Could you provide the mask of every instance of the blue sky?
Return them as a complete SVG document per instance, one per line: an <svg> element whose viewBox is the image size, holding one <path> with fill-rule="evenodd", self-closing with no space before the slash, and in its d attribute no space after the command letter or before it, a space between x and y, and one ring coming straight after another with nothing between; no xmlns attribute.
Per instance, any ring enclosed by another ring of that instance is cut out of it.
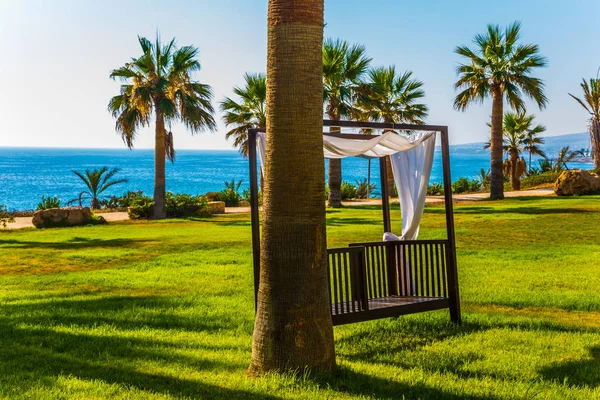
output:
<svg viewBox="0 0 600 400"><path fill-rule="evenodd" d="M0 146L101 147L119 148L125 146L114 130L114 121L106 109L109 98L118 92L118 83L108 79L108 72L140 54L136 34L152 38L158 28L165 41L175 36L181 45L192 44L200 48L201 71L195 76L198 80L213 85L215 102L230 94L233 86L242 84L244 71L260 72L265 70L267 1L261 0L132 1L66 1L0 0L0 72L3 81L0 97ZM466 112L455 112L452 107L456 66L460 60L452 51L459 44L470 44L474 34L484 31L487 23L505 25L517 20L523 21L522 40L539 44L541 53L549 59L549 67L539 71L538 76L545 79L550 105L541 113L532 104L529 108L547 128L548 135L586 131L587 114L568 96L567 92L578 93L580 78L595 76L600 63L598 48L600 4L597 0L548 1L528 0L499 2L426 0L417 1L383 0L325 0L325 37L337 37L365 45L375 65L395 64L398 70L410 70L425 83L426 102L430 108L429 123L450 125L451 143L483 141L487 138L486 124L492 105L473 106ZM203 133L193 137L181 127L175 127L175 146L180 149L208 149L231 148L224 138L225 129L218 114L219 130L215 133ZM153 134L148 128L140 132L136 148L153 147Z"/></svg>

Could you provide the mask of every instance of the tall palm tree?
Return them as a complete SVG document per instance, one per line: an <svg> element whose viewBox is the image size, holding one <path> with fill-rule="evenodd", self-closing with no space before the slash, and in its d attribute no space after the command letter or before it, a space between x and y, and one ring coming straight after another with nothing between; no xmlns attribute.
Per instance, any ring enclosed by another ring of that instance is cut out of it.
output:
<svg viewBox="0 0 600 400"><path fill-rule="evenodd" d="M515 111L524 111L525 107L523 95L533 99L541 109L548 103L544 91L544 84L540 79L530 76L534 69L546 66L547 60L539 54L538 46L534 44L519 44L521 23L515 22L502 31L498 25L488 25L486 34L475 35L475 51L463 45L456 48L454 52L467 59L467 63L457 66L459 78L454 87L461 90L454 100L454 108L463 112L471 103L482 103L486 98L492 97L491 138L491 198L504 199L503 184L502 149L503 145L502 130L504 109L503 104L505 100Z"/></svg>
<svg viewBox="0 0 600 400"><path fill-rule="evenodd" d="M100 199L103 198L102 194L109 188L115 185L128 182L128 180L124 178L120 179L111 179L121 170L118 168L113 168L109 170L107 166L100 169L88 170L81 172L73 170L72 172L81 179L87 188L87 190L81 192L77 199L72 200L71 203L78 201L81 207L83 199L90 198L90 206L93 210L101 208Z"/></svg>
<svg viewBox="0 0 600 400"><path fill-rule="evenodd" d="M198 49L192 46L175 47L175 38L166 44L161 43L158 33L154 43L143 37L137 37L142 51L141 57L133 58L123 66L110 72L110 77L114 79L118 78L126 83L121 86L120 94L110 100L108 108L116 119L116 129L128 147L132 148L139 128L150 124L152 114L155 118L155 150L154 205L153 218L162 218L166 217L165 204L165 164L166 158L174 161L173 135L171 131L167 132L166 127L180 121L194 134L206 129L214 130L216 125L213 116L214 111L211 103L212 91L210 86L192 80L192 74L200 69L200 64L197 59Z"/></svg>
<svg viewBox="0 0 600 400"><path fill-rule="evenodd" d="M339 39L328 39L323 44L322 56L323 60L323 91L326 114L330 120L337 120L348 118L352 115L357 94L362 85L362 79L372 59L367 57L365 47L357 44L351 45ZM329 159L328 164L328 175L329 191L328 206L333 207L341 207L341 190L342 172L341 159ZM339 128L333 126L330 131L339 133Z"/></svg>
<svg viewBox="0 0 600 400"><path fill-rule="evenodd" d="M379 67L371 69L368 74L368 80L369 90L367 95L359 97L359 106L362 112L362 117L373 121L389 123L401 123L422 124L428 113L428 107L420 102L425 95L422 82L413 78L411 70L400 73L396 72L395 66ZM393 194L394 182L390 158L386 156L386 165L388 181L388 193Z"/></svg>
<svg viewBox="0 0 600 400"><path fill-rule="evenodd" d="M226 134L226 139L233 138L235 146L239 149L240 153L246 157L248 156L248 129L255 128L266 128L266 74L246 74L244 75L245 87L235 87L233 91L241 99L237 101L227 97L220 103L220 109L225 113L223 120L227 126L232 128Z"/></svg>
<svg viewBox="0 0 600 400"><path fill-rule="evenodd" d="M590 122L589 129L592 148L592 152L595 168L600 168L600 79L589 79L589 82L584 79L580 85L584 94L583 99L575 96L569 93L590 115Z"/></svg>
<svg viewBox="0 0 600 400"><path fill-rule="evenodd" d="M323 89L322 65L323 17L323 0L269 0L268 14L267 101L267 142L260 269L257 312L253 337L252 358L248 373L257 374L274 370L310 370L331 369L335 367L335 359L328 284L324 194L324 163L322 145Z"/></svg>

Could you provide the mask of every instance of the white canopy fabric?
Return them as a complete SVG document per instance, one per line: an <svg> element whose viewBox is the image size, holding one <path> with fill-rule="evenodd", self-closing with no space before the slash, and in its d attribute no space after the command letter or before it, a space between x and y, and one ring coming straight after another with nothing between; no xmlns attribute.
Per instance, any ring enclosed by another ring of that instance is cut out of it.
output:
<svg viewBox="0 0 600 400"><path fill-rule="evenodd" d="M324 135L323 139L324 157L338 159L348 157L378 158L386 156L391 156L393 174L396 185L398 189L402 214L402 233L401 240L413 240L417 238L419 230L419 225L423 212L428 184L432 166L435 141L435 132L420 132L409 136L392 132L388 132L368 140L342 138ZM257 148L261 165L265 165L266 145L266 134L261 132L257 134Z"/></svg>
<svg viewBox="0 0 600 400"><path fill-rule="evenodd" d="M435 136L432 136L409 151L396 153L390 156L395 183L399 193L400 207L402 211L402 233L401 240L416 240L418 236L420 222L423 213L428 185L433 161L433 156L435 148Z"/></svg>

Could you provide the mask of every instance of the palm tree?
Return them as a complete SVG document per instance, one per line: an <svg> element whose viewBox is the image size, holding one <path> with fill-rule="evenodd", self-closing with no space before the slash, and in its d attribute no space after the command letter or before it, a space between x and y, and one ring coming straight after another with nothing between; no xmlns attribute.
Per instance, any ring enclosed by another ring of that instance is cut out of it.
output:
<svg viewBox="0 0 600 400"><path fill-rule="evenodd" d="M87 188L87 190L81 192L77 199L72 200L70 203L79 202L80 207L84 198L90 198L90 207L93 209L100 209L101 206L100 201L101 198L105 198L109 197L101 195L109 188L115 185L128 182L128 179L111 179L121 170L118 168L113 168L109 170L107 166L100 169L88 170L81 172L73 170L72 172L81 179Z"/></svg>
<svg viewBox="0 0 600 400"><path fill-rule="evenodd" d="M363 45L349 45L346 41L329 39L323 43L322 57L323 61L323 91L326 114L330 120L338 120L351 117L353 113L356 96L362 85L362 78L368 68L371 59L365 55L366 51ZM331 159L327 161L329 166L328 174L329 194L328 203L329 207L341 207L341 190L342 172L341 159ZM339 128L333 126L330 131L339 133Z"/></svg>
<svg viewBox="0 0 600 400"><path fill-rule="evenodd" d="M590 115L590 122L589 129L592 148L592 153L594 161L594 168L600 168L600 80L596 79L589 79L589 83L584 78L580 85L584 94L583 99L577 97L569 93Z"/></svg>
<svg viewBox="0 0 600 400"><path fill-rule="evenodd" d="M492 97L491 140L491 198L504 199L502 158L503 150L503 103L505 99L513 109L520 112L524 111L525 107L523 99L524 95L534 100L541 109L548 103L544 91L544 83L530 74L536 68L547 66L547 60L539 54L538 46L534 44L518 44L521 26L519 22L515 22L502 31L498 25L488 25L486 34L475 35L475 51L463 45L456 48L455 53L466 58L468 63L459 65L457 71L459 78L454 87L461 90L454 100L454 108L463 112L472 103L482 103L486 98Z"/></svg>
<svg viewBox="0 0 600 400"><path fill-rule="evenodd" d="M175 122L181 122L194 134L206 129L213 130L216 125L212 115L214 111L211 104L212 92L211 86L191 80L193 72L200 70L200 64L197 59L198 49L192 46L176 47L174 38L167 44L162 44L158 35L155 44L143 37L137 37L142 50L142 55L133 59L122 67L111 71L110 78L117 78L128 83L121 85L120 94L110 100L108 108L116 119L116 129L128 147L132 148L139 128L150 124L150 118L154 113L155 123L155 150L154 205L153 218L162 218L166 217L165 204L165 162L167 157L174 162L173 135L171 131L167 132L165 128Z"/></svg>
<svg viewBox="0 0 600 400"><path fill-rule="evenodd" d="M554 168L556 172L560 172L564 170L569 170L567 163L572 161L579 157L584 156L583 152L577 150L573 151L570 150L569 146L564 146L559 152Z"/></svg>
<svg viewBox="0 0 600 400"><path fill-rule="evenodd" d="M335 359L328 282L324 199L325 189L323 177L325 172L322 146L323 90L322 62L323 22L323 0L270 0L268 12L267 105L267 149L265 171L260 277L256 318L253 337L252 358L248 373L259 374L268 371L292 371L334 369Z"/></svg>
<svg viewBox="0 0 600 400"><path fill-rule="evenodd" d="M266 128L266 74L250 74L246 73L244 76L245 84L244 88L235 87L233 91L240 98L240 102L227 97L220 104L220 108L225 114L222 119L228 127L232 127L226 134L226 139L233 138L234 142L234 146L238 148L240 152L244 157L248 157L248 130L252 128Z"/></svg>
<svg viewBox="0 0 600 400"><path fill-rule="evenodd" d="M373 121L391 123L401 123L422 124L428 113L428 107L420 102L425 95L422 82L412 77L412 71L407 71L398 75L395 66L372 68L368 74L368 79L369 90L367 95L360 97L359 103L363 118ZM394 182L390 158L386 156L386 164L388 180L388 193L394 193Z"/></svg>
<svg viewBox="0 0 600 400"><path fill-rule="evenodd" d="M526 129L528 125L528 116L522 113L517 114L513 113L505 113L503 120L503 151L508 154L508 159L504 163L504 173L510 177L511 186L513 191L520 191L520 178L526 171L526 165L521 156L524 147L524 143L526 136Z"/></svg>
<svg viewBox="0 0 600 400"><path fill-rule="evenodd" d="M529 157L528 164L528 169L532 169L532 155L538 155L544 158L547 157L541 146L545 143L545 139L539 136L542 133L546 131L546 127L542 125L536 125L536 126L528 130L523 141L523 150L527 152ZM531 116L532 121L533 120L534 116Z"/></svg>

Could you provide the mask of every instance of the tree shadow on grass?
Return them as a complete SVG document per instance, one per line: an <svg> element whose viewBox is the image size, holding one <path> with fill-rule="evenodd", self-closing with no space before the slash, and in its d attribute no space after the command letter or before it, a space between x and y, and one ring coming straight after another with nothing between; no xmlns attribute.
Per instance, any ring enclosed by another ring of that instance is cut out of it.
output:
<svg viewBox="0 0 600 400"><path fill-rule="evenodd" d="M430 345L457 337L465 336L495 329L519 330L536 332L543 331L550 332L581 333L580 328L564 326L556 323L540 321L532 322L505 322L491 321L487 323L466 320L460 326L438 320L407 320L397 319L390 325L378 324L377 328L367 327L342 338L336 342L337 353L344 359L354 362L370 362L374 364L387 365L393 368L410 369L417 368L432 373L451 374L461 379L486 378L501 380L517 379L501 372L489 371L474 371L464 367L472 363L485 360L485 354L474 352L440 352L427 350ZM600 386L600 346L591 350L592 359L558 364L544 369L540 374L543 379L549 381L564 381L566 377L569 383L579 385Z"/></svg>
<svg viewBox="0 0 600 400"><path fill-rule="evenodd" d="M361 373L345 367L342 367L332 373L327 373L315 374L311 379L323 387L329 387L333 390L354 396L381 399L421 399L444 400L473 399L471 400L494 400L500 398L491 394L483 396L464 393L459 393L447 391L418 382L409 384L385 379Z"/></svg>
<svg viewBox="0 0 600 400"><path fill-rule="evenodd" d="M553 208L531 207L532 206L524 207L500 209L495 207L481 206L462 206L454 208L454 214L479 214L483 215L490 214L531 214L538 215L561 214L573 214L596 213L598 210L575 208ZM444 214L446 210L437 208L427 208L425 213L432 214Z"/></svg>
<svg viewBox="0 0 600 400"><path fill-rule="evenodd" d="M22 249L33 248L37 249L42 248L61 250L66 250L87 249L97 247L103 248L124 247L136 247L142 244L146 245L159 243L155 240L143 239L125 239L121 238L113 239L101 239L78 237L74 237L66 241L60 242L30 241L13 239L8 239L0 240L0 248L9 248Z"/></svg>
<svg viewBox="0 0 600 400"><path fill-rule="evenodd" d="M558 362L542 369L538 372L547 380L556 381L570 385L585 386L595 388L600 386L600 346L595 346L588 349L590 357L587 359L574 361Z"/></svg>
<svg viewBox="0 0 600 400"><path fill-rule="evenodd" d="M371 218L364 218L352 217L344 218L332 217L328 217L326 221L327 226L334 226L357 225L373 225L377 223Z"/></svg>
<svg viewBox="0 0 600 400"><path fill-rule="evenodd" d="M0 324L29 325L43 324L48 325L91 327L106 325L125 330L150 329L171 329L187 332L216 332L238 329L240 324L227 315L217 312L196 317L185 316L177 313L177 309L186 305L182 299L154 296L114 296L88 299L63 299L56 301L45 301L41 303L20 303L0 305Z"/></svg>
<svg viewBox="0 0 600 400"><path fill-rule="evenodd" d="M177 397L212 399L245 399L249 398L266 399L277 399L278 397L259 393L223 387L186 377L182 372L187 371L226 371L241 375L246 367L245 363L224 361L219 358L219 351L214 351L209 358L204 358L205 352L195 355L183 355L161 347L161 342L128 337L90 335L79 333L69 333L50 330L12 327L10 333L6 327L0 339L0 369L3 373L0 380L5 391L17 393L41 382L51 386L60 375L90 381L100 381L105 383L121 385L126 389L133 388L148 393L169 395ZM164 370L165 361L171 366L173 376L162 372L153 372L152 367L157 364L157 370ZM221 353L228 349L222 348Z"/></svg>

